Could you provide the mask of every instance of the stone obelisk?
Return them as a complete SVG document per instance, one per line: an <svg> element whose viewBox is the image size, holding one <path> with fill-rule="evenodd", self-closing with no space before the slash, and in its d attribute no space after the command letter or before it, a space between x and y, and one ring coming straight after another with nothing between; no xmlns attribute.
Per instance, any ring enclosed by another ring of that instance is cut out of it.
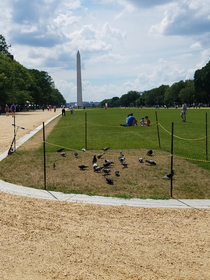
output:
<svg viewBox="0 0 210 280"><path fill-rule="evenodd" d="M82 107L83 106L82 97L82 86L81 71L81 67L80 54L78 50L77 55L77 105L78 107Z"/></svg>

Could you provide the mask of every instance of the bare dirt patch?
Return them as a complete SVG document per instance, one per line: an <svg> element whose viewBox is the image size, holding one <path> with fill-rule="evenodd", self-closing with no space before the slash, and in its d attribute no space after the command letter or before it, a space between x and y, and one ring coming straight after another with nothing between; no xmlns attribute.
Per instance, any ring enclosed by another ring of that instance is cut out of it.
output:
<svg viewBox="0 0 210 280"><path fill-rule="evenodd" d="M0 240L1 247L0 264L0 278L5 280L12 279L38 279L127 279L210 279L209 260L210 237L209 233L210 215L210 210L176 209L158 209L123 207L101 206L40 200L0 193L1 204L0 209L2 214L0 218L1 231Z"/></svg>

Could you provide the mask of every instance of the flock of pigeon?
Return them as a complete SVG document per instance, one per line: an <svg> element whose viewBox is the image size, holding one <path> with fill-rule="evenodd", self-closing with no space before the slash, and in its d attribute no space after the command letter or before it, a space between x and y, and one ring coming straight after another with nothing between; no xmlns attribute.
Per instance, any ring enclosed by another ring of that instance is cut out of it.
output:
<svg viewBox="0 0 210 280"><path fill-rule="evenodd" d="M106 147L102 149L104 152L104 153L96 155L94 155L92 161L93 171L98 173L99 172L103 171L104 173L104 179L105 177L107 183L111 185L113 184L113 179L112 179L106 175L110 175L111 170L108 167L114 164L114 162L105 159L103 166L98 166L97 164L97 160L102 158L105 154L105 152L111 147ZM124 155L121 151L119 156L118 159L123 167L123 168L127 168L129 163L125 162L125 158ZM62 148L57 150L57 152L60 152L60 154L62 157L66 157L66 153L64 152L64 148ZM174 173L174 171L172 171L172 173L167 174L162 178L170 179L173 177ZM84 170L89 167L88 166L83 164L79 165L78 166L80 170ZM152 165L156 165L156 162L153 160L145 160L145 162L146 162L152 166ZM119 170L115 170L115 176L119 177L121 175L120 174ZM148 150L147 155L148 156L152 156L153 152L152 150ZM78 157L78 153L76 150L74 153L75 158L76 157ZM142 163L143 163L143 158L139 158L139 162ZM55 162L53 165L53 169L55 170ZM84 152L86 151L83 147L82 151Z"/></svg>

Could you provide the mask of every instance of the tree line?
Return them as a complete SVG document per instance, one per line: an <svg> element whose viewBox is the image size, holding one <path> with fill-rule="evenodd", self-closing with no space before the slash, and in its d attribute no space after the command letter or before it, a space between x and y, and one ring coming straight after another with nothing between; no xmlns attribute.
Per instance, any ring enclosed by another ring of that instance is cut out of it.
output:
<svg viewBox="0 0 210 280"><path fill-rule="evenodd" d="M5 38L0 34L0 101L1 107L8 103L9 107L12 103L25 106L26 102L36 105L43 106L52 105L61 106L61 104L66 104L66 101L58 89L55 88L54 82L52 78L48 73L44 71L40 71L36 69L28 69L26 68L18 62L14 60L12 55L8 51L9 47L6 43Z"/></svg>
<svg viewBox="0 0 210 280"><path fill-rule="evenodd" d="M105 99L100 102L100 107L104 107L107 102L109 107L125 107L156 106L156 105L163 106L170 106L181 105L182 101L186 102L190 106L193 104L206 104L208 107L210 104L210 60L203 68L195 71L193 80L182 80L171 85L162 85L156 88L149 90L141 92L135 91L130 91L120 97L114 97L110 99Z"/></svg>

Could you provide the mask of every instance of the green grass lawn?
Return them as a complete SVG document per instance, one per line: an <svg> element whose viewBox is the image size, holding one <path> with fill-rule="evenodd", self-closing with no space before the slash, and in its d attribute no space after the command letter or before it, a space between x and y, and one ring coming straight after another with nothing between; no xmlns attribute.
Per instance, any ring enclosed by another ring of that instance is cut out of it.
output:
<svg viewBox="0 0 210 280"><path fill-rule="evenodd" d="M209 110L197 109L188 109L187 114L187 123L182 123L180 115L181 109L131 109L99 109L75 110L73 116L68 111L65 118L64 116L47 138L47 142L54 145L47 145L47 151L51 152L56 151L58 146L74 150L80 150L85 147L89 150L100 150L104 147L111 147L111 149L158 149L159 147L155 112L157 111L158 121L160 123L159 130L161 149L171 153L171 137L172 121L174 124L174 154L186 158L195 159L197 164L208 169L210 164L205 162L206 158L206 113ZM131 111L139 122L142 116L148 115L151 121L151 127L123 127L119 125L125 122L127 116ZM210 111L207 118L210 124ZM87 133L85 133L85 122L87 125Z"/></svg>

